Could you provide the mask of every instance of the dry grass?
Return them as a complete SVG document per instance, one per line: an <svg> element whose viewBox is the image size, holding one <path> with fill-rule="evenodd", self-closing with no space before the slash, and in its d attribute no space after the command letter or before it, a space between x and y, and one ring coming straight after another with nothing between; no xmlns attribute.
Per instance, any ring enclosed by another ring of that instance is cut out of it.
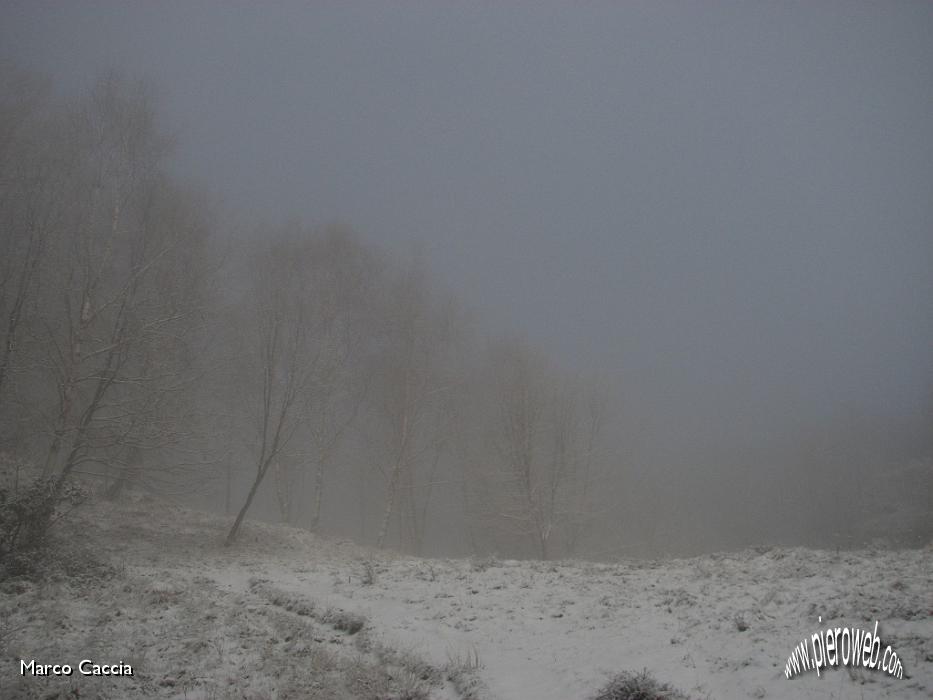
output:
<svg viewBox="0 0 933 700"><path fill-rule="evenodd" d="M686 695L668 684L657 681L646 669L638 673L630 672L623 672L614 677L599 693L593 700L688 700Z"/></svg>

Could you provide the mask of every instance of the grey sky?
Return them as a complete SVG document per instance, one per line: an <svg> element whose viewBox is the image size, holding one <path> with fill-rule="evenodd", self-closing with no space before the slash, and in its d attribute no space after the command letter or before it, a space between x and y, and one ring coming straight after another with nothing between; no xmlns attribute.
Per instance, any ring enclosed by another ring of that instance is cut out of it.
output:
<svg viewBox="0 0 933 700"><path fill-rule="evenodd" d="M49 74L65 89L82 86L111 66L150 77L160 86L167 120L179 132L178 167L212 189L236 210L277 218L299 215L316 224L339 219L392 249L419 240L437 273L492 325L522 329L571 367L601 370L625 387L629 411L652 424L674 426L671 443L715 445L741 437L764 437L854 404L871 413L913 410L933 382L933 3L722 3L277 3L38 2L2 4L0 57Z"/></svg>

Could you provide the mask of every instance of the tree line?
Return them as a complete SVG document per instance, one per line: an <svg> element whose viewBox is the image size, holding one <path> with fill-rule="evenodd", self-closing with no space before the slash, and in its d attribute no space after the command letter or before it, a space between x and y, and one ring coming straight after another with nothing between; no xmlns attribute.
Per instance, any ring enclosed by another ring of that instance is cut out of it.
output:
<svg viewBox="0 0 933 700"><path fill-rule="evenodd" d="M328 514L357 519L355 533L366 542L421 553L431 538L458 539L474 551L550 557L577 553L592 527L597 479L607 457L600 444L606 410L595 383L563 371L521 337L482 338L470 316L417 259L399 262L343 225L311 226L298 222L259 225L246 237L224 236L223 215L205 196L170 173L172 146L147 84L109 75L76 99L58 100L47 81L8 68L3 71L0 118L0 448L7 482L39 474L60 490L77 478L111 499L121 498L130 488L218 497L232 520L226 541L233 544L258 500L267 514L316 531L327 528Z"/></svg>
<svg viewBox="0 0 933 700"><path fill-rule="evenodd" d="M48 502L43 490L23 491L33 478L51 485L53 498L80 484L114 500L144 489L216 509L229 515L228 543L236 541L248 516L269 519L417 553L492 553L543 558L696 551L766 542L857 544L883 533L894 542L926 542L931 531L930 404L923 417L837 416L780 434L763 445L714 444L689 455L689 465L665 464L666 455L639 450L639 441L662 442L677 426L661 424L643 430L636 400L629 400L624 418L606 406L611 388L560 366L522 335L491 334L434 276L419 257L401 257L368 242L348 227L291 221L231 226L238 217L171 172L174 143L147 84L108 74L78 97L58 98L48 81L6 66L0 70L0 556L4 548L4 502ZM876 519L842 534L836 524L853 507L879 513Z"/></svg>

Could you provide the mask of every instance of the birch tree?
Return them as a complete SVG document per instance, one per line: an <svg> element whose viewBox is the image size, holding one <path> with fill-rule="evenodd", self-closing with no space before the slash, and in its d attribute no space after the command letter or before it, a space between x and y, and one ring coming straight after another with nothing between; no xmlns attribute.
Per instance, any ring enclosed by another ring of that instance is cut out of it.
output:
<svg viewBox="0 0 933 700"><path fill-rule="evenodd" d="M380 266L375 256L363 247L349 229L333 225L318 234L309 232L300 253L308 279L308 304L313 326L318 332L307 341L314 360L308 388L303 400L304 420L296 435L294 448L277 460L275 466L276 495L283 521L291 523L297 515L297 509L306 514L309 530L317 531L320 525L328 475L332 471L338 450L355 422L371 383L372 363L365 360L370 349L372 313ZM306 492L301 483L308 478L312 480L309 504L303 501Z"/></svg>
<svg viewBox="0 0 933 700"><path fill-rule="evenodd" d="M374 262L348 232L333 228L322 234L294 225L274 236L249 263L253 284L243 305L253 309L253 319L244 326L255 329L256 339L247 356L253 358L245 368L246 401L254 407L258 446L252 485L228 537L228 544L235 539L244 518L269 470L276 475L278 503L284 519L291 520L294 512L295 480L313 467L316 494L309 508L313 528L319 524L327 471L337 447L356 414L365 386L362 374L356 373L355 359L364 331L366 295L374 273Z"/></svg>
<svg viewBox="0 0 933 700"><path fill-rule="evenodd" d="M49 438L43 466L47 474L55 475L59 490L75 469L107 465L116 455L163 443L165 422L158 427L151 409L164 403L176 374L168 369L167 351L180 348L177 332L191 315L192 287L180 272L195 259L208 230L192 205L181 204L180 192L172 187L161 166L169 144L159 129L147 86L110 77L100 81L90 94L60 120L61 146L52 167L63 184L58 188L52 225L43 229L34 306L25 325L22 373L30 393L22 408L35 413ZM155 387L164 393L156 400Z"/></svg>
<svg viewBox="0 0 933 700"><path fill-rule="evenodd" d="M247 390L247 399L254 408L258 446L254 456L255 472L252 484L226 539L227 546L235 541L245 517L267 473L291 441L303 420L303 395L310 383L313 370L313 351L310 340L313 334L309 309L311 287L304 266L305 261L296 253L300 247L295 232L286 232L280 234L258 251L251 265L252 285L244 305L251 309L254 334L247 351L251 360L247 366L249 374L244 380Z"/></svg>
<svg viewBox="0 0 933 700"><path fill-rule="evenodd" d="M382 351L376 376L375 417L381 438L378 444L383 459L376 463L385 483L385 496L376 539L378 547L385 546L393 518L397 519L400 535L415 552L419 551L423 543L426 519L435 476L444 445L444 429L441 408L445 394L451 390L451 378L446 364L454 329L454 316L447 305L439 305L434 298L424 271L416 265L401 272L389 287L383 312Z"/></svg>
<svg viewBox="0 0 933 700"><path fill-rule="evenodd" d="M34 296L49 233L62 209L62 174L55 171L55 146L63 145L49 124L47 85L33 76L11 69L0 70L0 218L0 314L0 410L4 408L13 363L30 301Z"/></svg>
<svg viewBox="0 0 933 700"><path fill-rule="evenodd" d="M576 549L592 510L589 499L593 463L603 415L602 404L573 381L562 377L522 341L506 341L493 350L488 377L491 381L488 436L492 451L492 467L472 476L478 480L471 497L485 520L498 523L504 532L533 542L536 555L547 560L561 547L569 554Z"/></svg>

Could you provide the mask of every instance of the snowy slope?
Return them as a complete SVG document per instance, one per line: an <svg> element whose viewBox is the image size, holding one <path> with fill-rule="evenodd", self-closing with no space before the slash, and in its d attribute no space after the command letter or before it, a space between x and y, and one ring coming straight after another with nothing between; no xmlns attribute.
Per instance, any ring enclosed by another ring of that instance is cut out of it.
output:
<svg viewBox="0 0 933 700"><path fill-rule="evenodd" d="M419 559L375 551L293 529L249 523L238 546L229 551L220 545L226 520L143 499L121 506L98 504L86 507L56 546L78 559L72 571L39 583L13 579L0 583L1 647L0 697L40 697L77 688L81 697L396 697L475 698L561 700L592 697L615 672L647 669L656 677L697 698L926 698L933 694L933 574L931 550L826 552L803 549L766 549L677 560L612 563ZM879 671L836 669L786 680L783 667L794 646L828 624L871 628L878 619L881 638L899 653L906 677L890 678ZM88 655L133 661L133 678L20 678L18 658L76 662ZM89 552L111 565L107 575L81 567Z"/></svg>

